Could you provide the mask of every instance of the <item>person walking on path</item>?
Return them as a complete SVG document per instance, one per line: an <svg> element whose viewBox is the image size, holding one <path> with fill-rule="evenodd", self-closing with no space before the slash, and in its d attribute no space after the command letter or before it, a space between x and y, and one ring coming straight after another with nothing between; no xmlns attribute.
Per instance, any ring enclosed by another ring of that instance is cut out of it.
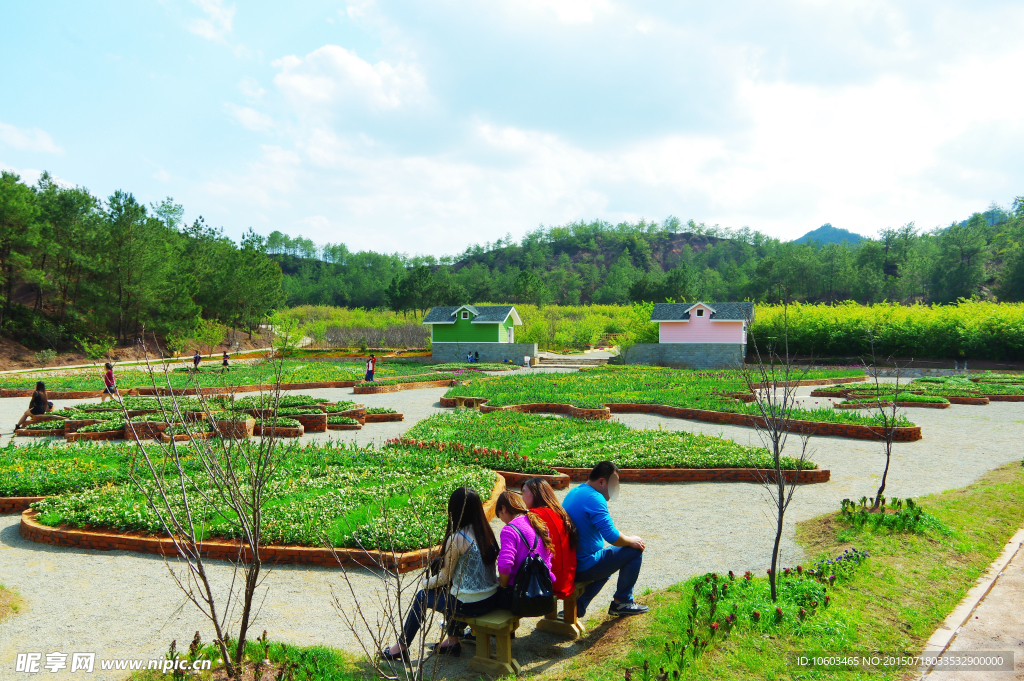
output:
<svg viewBox="0 0 1024 681"><path fill-rule="evenodd" d="M196 350L193 359L194 369L198 369L201 361L201 356L198 350Z"/></svg>
<svg viewBox="0 0 1024 681"><path fill-rule="evenodd" d="M222 370L227 370L229 366L229 355L225 349L222 356Z"/></svg>
<svg viewBox="0 0 1024 681"><path fill-rule="evenodd" d="M53 409L53 403L48 400L45 385L42 381L38 381L30 401L29 409L23 415L17 423L15 427L15 431L23 427L33 416L42 416Z"/></svg>
<svg viewBox="0 0 1024 681"><path fill-rule="evenodd" d="M366 372L364 380L368 382L374 381L374 374L375 370L376 358L374 354L371 354L366 364Z"/></svg>
<svg viewBox="0 0 1024 681"><path fill-rule="evenodd" d="M633 590L640 571L645 543L640 537L623 535L615 526L608 509L608 501L616 499L619 489L619 470L611 461L602 461L592 469L587 482L572 489L565 497L563 506L577 528L578 534L576 583L591 582L577 600L577 617L583 617L589 605L612 575L618 572L617 587L608 611L609 615L628 616L646 613L650 609L633 601Z"/></svg>
<svg viewBox="0 0 1024 681"><path fill-rule="evenodd" d="M101 403L113 397L119 397L114 376L113 365L108 361L105 365L105 372L101 373L104 383L104 389L100 399Z"/></svg>

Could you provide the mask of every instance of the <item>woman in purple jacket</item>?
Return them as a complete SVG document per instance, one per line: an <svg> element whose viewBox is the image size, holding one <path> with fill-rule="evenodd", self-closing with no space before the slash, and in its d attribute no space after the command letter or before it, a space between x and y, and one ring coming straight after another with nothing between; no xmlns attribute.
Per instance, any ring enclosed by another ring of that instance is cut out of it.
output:
<svg viewBox="0 0 1024 681"><path fill-rule="evenodd" d="M535 553L541 558L548 569L553 583L556 576L551 572L553 551L554 547L544 522L536 514L530 514L521 496L517 492L505 491L499 495L494 512L505 525L500 534L500 549L497 561L500 607L507 608L511 605L512 586L517 572L525 560L531 553Z"/></svg>

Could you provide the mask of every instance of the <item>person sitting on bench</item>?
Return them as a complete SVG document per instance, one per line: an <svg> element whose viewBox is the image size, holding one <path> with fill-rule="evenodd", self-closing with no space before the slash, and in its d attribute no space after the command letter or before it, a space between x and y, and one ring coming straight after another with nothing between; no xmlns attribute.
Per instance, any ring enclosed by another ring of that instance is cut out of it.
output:
<svg viewBox="0 0 1024 681"><path fill-rule="evenodd" d="M477 617L498 608L498 581L495 569L499 548L477 492L471 488L461 487L452 492L448 504L448 524L442 545L443 549L441 563L436 575L424 579L407 616L400 641L379 655L385 660L409 659L408 646L415 638L426 617L426 608L442 612L445 622L445 639L431 647L434 652L457 657L461 656L461 645L455 633L466 629L466 623L458 621L458 616Z"/></svg>
<svg viewBox="0 0 1024 681"><path fill-rule="evenodd" d="M557 598L563 600L569 597L574 591L577 561L576 552L577 542L577 530L572 520L559 502L551 485L544 478L536 477L523 482L522 497L531 515L536 515L543 521L549 532L554 548L552 559L553 589Z"/></svg>
<svg viewBox="0 0 1024 681"><path fill-rule="evenodd" d="M553 545L547 528L539 516L529 513L522 497L515 492L506 490L500 494L496 502L495 511L497 516L505 525L500 534L500 542L501 546L497 561L497 566L499 581L499 608L512 609L512 587L517 573L528 556L535 553L542 559L554 584L555 576L551 571Z"/></svg>
<svg viewBox="0 0 1024 681"><path fill-rule="evenodd" d="M608 611L610 615L627 616L645 613L650 609L633 601L633 590L640 571L645 544L640 537L621 534L616 528L609 513L607 501L616 499L619 488L618 468L610 461L602 461L592 469L587 482L572 489L565 498L562 504L578 530L577 567L575 578L577 582L591 582L577 600L577 617L583 618L591 601L600 591L612 574L618 572L617 587Z"/></svg>

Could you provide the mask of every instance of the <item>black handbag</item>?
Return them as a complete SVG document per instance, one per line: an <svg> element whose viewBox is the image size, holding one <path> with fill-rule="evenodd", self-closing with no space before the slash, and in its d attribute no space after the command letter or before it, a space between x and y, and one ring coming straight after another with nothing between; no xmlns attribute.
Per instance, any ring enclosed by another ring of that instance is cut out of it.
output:
<svg viewBox="0 0 1024 681"><path fill-rule="evenodd" d="M511 610L514 615L525 617L535 617L547 615L556 609L557 602L548 568L536 552L537 540L536 536L533 545L516 574L512 590ZM520 528L510 524L522 539L524 544L528 543Z"/></svg>

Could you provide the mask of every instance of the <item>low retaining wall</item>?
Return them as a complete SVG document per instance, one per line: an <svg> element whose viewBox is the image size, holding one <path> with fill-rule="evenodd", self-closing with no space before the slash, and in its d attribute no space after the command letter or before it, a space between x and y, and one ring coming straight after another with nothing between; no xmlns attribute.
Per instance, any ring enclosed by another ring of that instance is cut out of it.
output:
<svg viewBox="0 0 1024 681"><path fill-rule="evenodd" d="M46 497L0 497L0 514L6 514L21 513L29 509L30 504L45 498Z"/></svg>
<svg viewBox="0 0 1024 681"><path fill-rule="evenodd" d="M274 564L301 564L331 566L358 566L370 568L384 568L402 573L424 568L441 548L437 546L405 553L281 545L266 545L259 548L262 562ZM38 523L34 511L24 510L21 517L20 535L27 540L51 545L99 550L121 550L170 556L177 555L177 549L170 538L118 533L107 531L49 527ZM242 549L240 542L207 540L201 544L201 554L207 558L230 561L251 560L251 553ZM494 518L494 509L498 496L505 488L505 479L499 475L489 498L483 505L489 521Z"/></svg>
<svg viewBox="0 0 1024 681"><path fill-rule="evenodd" d="M752 482L759 483L765 480L775 481L774 470L762 470L750 468L716 469L682 469L678 468L634 469L622 468L618 474L621 482L642 483L707 482ZM808 484L829 482L830 478L830 470L814 469L799 471L783 470L783 478L788 483L795 482ZM571 468L555 467L559 472L565 474L572 482L582 482L587 481L591 468Z"/></svg>
<svg viewBox="0 0 1024 681"><path fill-rule="evenodd" d="M982 406L990 404L990 400L988 397L980 396L976 397L960 396L942 396L950 402L954 404Z"/></svg>
<svg viewBox="0 0 1024 681"><path fill-rule="evenodd" d="M272 432L274 437L283 437L285 438L300 437L304 435L304 429L302 425L296 427L270 426L266 426L256 423L254 427L254 435L267 436L271 436Z"/></svg>
<svg viewBox="0 0 1024 681"><path fill-rule="evenodd" d="M399 413L367 413L365 416L365 423L396 422L404 421L404 415Z"/></svg>
<svg viewBox="0 0 1024 681"><path fill-rule="evenodd" d="M327 427L329 431L330 430L360 430L362 427L362 425L358 423L354 424L331 424L329 423Z"/></svg>
<svg viewBox="0 0 1024 681"><path fill-rule="evenodd" d="M79 441L88 441L115 440L124 439L124 429L119 430L88 432L71 432L65 434L65 439L70 442Z"/></svg>
<svg viewBox="0 0 1024 681"><path fill-rule="evenodd" d="M569 475L561 472L556 475L514 472L498 470L498 473L504 478L506 486L510 488L521 488L524 482L532 478L541 478L547 480L553 489L562 489L568 486L571 479Z"/></svg>
<svg viewBox="0 0 1024 681"><path fill-rule="evenodd" d="M843 402L832 404L835 409L866 409L882 407L883 408L888 408L893 406L892 402L875 401L859 403L851 402ZM895 406L907 408L928 408L943 409L951 407L951 403L947 402L942 403L928 402L897 402Z"/></svg>
<svg viewBox="0 0 1024 681"><path fill-rule="evenodd" d="M353 394L375 394L396 392L406 390L425 388L446 387L453 387L459 384L458 380L450 379L444 379L444 380L403 383L384 385L375 385L369 384L357 385L353 387Z"/></svg>
<svg viewBox="0 0 1024 681"><path fill-rule="evenodd" d="M612 413L651 413L670 417L724 424L752 427L765 424L762 417L745 414L676 407L654 404L608 403L601 409L582 409L569 404L549 403L538 403L489 407L484 399L479 408L482 413L506 410L528 413L560 413L583 419L609 419ZM789 432L825 436L832 436L856 439L882 439L885 435L882 427L854 424L844 424L793 420ZM914 441L922 439L920 426L896 428L895 441ZM441 407L455 407L455 398L441 398Z"/></svg>
<svg viewBox="0 0 1024 681"><path fill-rule="evenodd" d="M742 366L746 355L746 344L738 343L638 343L624 353L624 363L628 365L650 365L698 369L734 369Z"/></svg>
<svg viewBox="0 0 1024 681"><path fill-rule="evenodd" d="M534 343L480 343L466 342L462 343L438 342L431 345L431 358L434 363L465 362L469 353L479 353L479 362L500 363L509 360L518 365L522 365L524 357L536 358L538 354L538 345Z"/></svg>

